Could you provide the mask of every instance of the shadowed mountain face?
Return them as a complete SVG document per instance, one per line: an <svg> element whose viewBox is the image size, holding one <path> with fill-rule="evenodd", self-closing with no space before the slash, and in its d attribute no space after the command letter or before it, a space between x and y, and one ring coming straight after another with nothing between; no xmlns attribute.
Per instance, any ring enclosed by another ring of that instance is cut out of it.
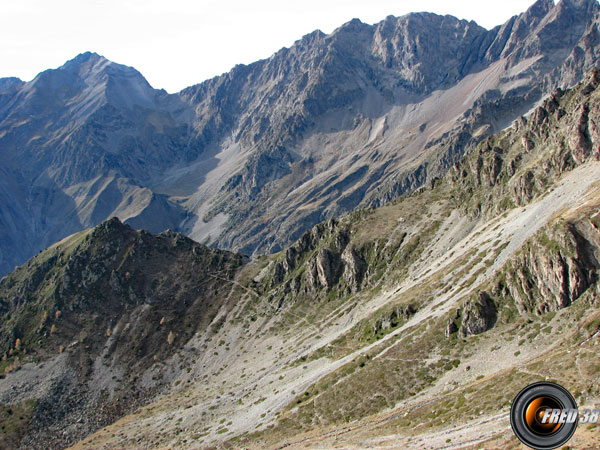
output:
<svg viewBox="0 0 600 450"><path fill-rule="evenodd" d="M237 66L228 73L172 95L153 89L137 71L86 52L59 68L41 73L31 83L9 78L0 81L0 274L61 238L115 215L131 225L155 231L174 228L201 242L248 253L277 251L315 223L363 204L380 205L443 174L457 159L490 133L501 129L557 87L578 82L587 68L596 65L600 53L599 6L596 0L540 0L524 13L489 31L470 21L424 13L388 18L373 26L353 20L328 35L315 31L268 59L246 66Z"/></svg>

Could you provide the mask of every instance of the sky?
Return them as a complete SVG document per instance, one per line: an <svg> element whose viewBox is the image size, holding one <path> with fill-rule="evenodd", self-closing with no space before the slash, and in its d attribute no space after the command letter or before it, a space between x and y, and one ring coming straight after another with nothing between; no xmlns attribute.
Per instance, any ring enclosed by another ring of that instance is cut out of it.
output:
<svg viewBox="0 0 600 450"><path fill-rule="evenodd" d="M472 20L489 29L526 10L535 0L504 0L491 2L479 0L309 0L290 2L278 0L0 0L0 77L15 76L27 82L44 70L58 67L82 52L90 51L98 53L115 62L134 67L142 73L153 87L162 88L172 93L228 71L236 64L247 64L268 57L283 47L288 47L303 36L317 29L327 33L354 18L370 24L377 23L389 15L399 16L412 12L426 11L441 14L450 14L462 19Z"/></svg>

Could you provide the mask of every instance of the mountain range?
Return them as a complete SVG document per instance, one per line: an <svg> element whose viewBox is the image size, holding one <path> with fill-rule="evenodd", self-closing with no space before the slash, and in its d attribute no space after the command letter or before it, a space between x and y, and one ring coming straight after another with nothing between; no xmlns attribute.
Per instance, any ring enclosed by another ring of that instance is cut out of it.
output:
<svg viewBox="0 0 600 450"><path fill-rule="evenodd" d="M0 80L0 261L5 275L0 281L0 449L309 448L463 448L516 449L520 444L510 429L509 410L515 395L528 383L548 379L568 388L581 408L599 408L598 355L600 328L600 72L598 67L600 6L596 0L538 1L522 14L491 30L448 16L420 13L388 18L372 27L354 19L328 35L316 31L270 57L173 94L153 89L137 71L89 52L26 83L14 78ZM598 448L598 427L580 425L569 445L584 449Z"/></svg>
<svg viewBox="0 0 600 450"><path fill-rule="evenodd" d="M463 155L489 134L501 130L556 88L574 85L598 59L598 2L594 0L539 0L524 13L491 30L448 16L420 13L388 18L372 26L354 19L328 35L315 31L263 61L235 67L228 73L172 94L153 89L138 71L91 53L81 54L58 69L41 72L31 83L12 78L0 80L0 273L6 273L55 241L114 216L133 226L157 232L170 228L208 245L254 255L278 252L314 224L361 206L383 204L442 175Z"/></svg>

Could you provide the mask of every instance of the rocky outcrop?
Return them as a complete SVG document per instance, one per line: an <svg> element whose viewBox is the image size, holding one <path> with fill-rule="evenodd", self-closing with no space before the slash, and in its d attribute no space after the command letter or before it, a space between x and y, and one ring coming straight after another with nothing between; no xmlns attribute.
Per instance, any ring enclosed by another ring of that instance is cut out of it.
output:
<svg viewBox="0 0 600 450"><path fill-rule="evenodd" d="M497 318L497 308L491 297L484 291L479 293L473 298L467 301L463 306L461 315L462 319L459 331L461 336L467 336L480 334L492 328L496 322Z"/></svg>
<svg viewBox="0 0 600 450"><path fill-rule="evenodd" d="M600 231L594 220L585 218L574 222L561 222L544 228L525 244L521 250L506 263L489 286L489 291L483 291L466 301L462 308L451 314L447 319L445 333L447 337L458 331L463 336L479 334L493 327L497 319L499 303L513 305L517 312L522 315L534 314L540 315L568 307L597 282L600 252Z"/></svg>
<svg viewBox="0 0 600 450"><path fill-rule="evenodd" d="M282 256L273 262L264 288L268 290L283 285L282 292L286 294L318 295L337 287L342 292L347 293L360 291L368 271L368 265L363 255L365 249L358 249L351 241L351 237L346 225L332 219L318 225L303 234L300 239L288 248Z"/></svg>
<svg viewBox="0 0 600 450"><path fill-rule="evenodd" d="M519 312L540 314L561 309L570 305L577 299L595 282L599 265L597 258L599 232L588 223L580 222L546 229L526 246L507 266L497 284L496 291L507 297L512 298Z"/></svg>
<svg viewBox="0 0 600 450"><path fill-rule="evenodd" d="M498 309L496 304L489 294L485 291L480 291L476 294L472 295L463 303L462 307L451 313L446 320L445 335L448 338L458 332L459 336L464 337L480 334L489 330L494 327L498 318Z"/></svg>
<svg viewBox="0 0 600 450"><path fill-rule="evenodd" d="M349 245L345 249L341 256L342 261L344 266L343 277L352 292L355 292L359 290L363 281L368 265L357 250L353 245Z"/></svg>
<svg viewBox="0 0 600 450"><path fill-rule="evenodd" d="M326 248L319 250L309 261L307 267L307 275L306 280L309 289L315 291L321 288L328 289L332 287L339 279L341 265L341 261L339 255Z"/></svg>
<svg viewBox="0 0 600 450"><path fill-rule="evenodd" d="M459 330L457 323L458 320L460 319L461 311L460 309L457 309L454 314L447 318L446 326L445 335L448 338Z"/></svg>
<svg viewBox="0 0 600 450"><path fill-rule="evenodd" d="M522 117L515 121L511 128L482 142L471 155L453 166L450 172L450 179L457 189L456 196L458 206L471 215L476 216L481 214L491 216L511 206L526 204L549 187L548 181L571 169L588 161L600 159L600 136L599 132L600 110L597 105L600 98L600 72L593 69L575 89L567 92L561 89L554 91L527 119ZM545 149L542 154L535 149Z"/></svg>
<svg viewBox="0 0 600 450"><path fill-rule="evenodd" d="M382 332L384 332L397 327L401 323L411 317L416 313L417 309L414 305L410 304L395 306L392 310L379 316L373 323L373 333L376 335Z"/></svg>

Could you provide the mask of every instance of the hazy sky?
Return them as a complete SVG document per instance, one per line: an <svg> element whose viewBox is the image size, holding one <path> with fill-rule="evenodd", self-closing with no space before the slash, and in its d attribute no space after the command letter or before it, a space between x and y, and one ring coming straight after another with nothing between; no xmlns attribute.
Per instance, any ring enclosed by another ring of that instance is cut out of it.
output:
<svg viewBox="0 0 600 450"><path fill-rule="evenodd" d="M145 76L153 87L173 92L227 71L236 64L252 62L269 56L282 47L289 47L294 41L317 28L328 34L342 24L356 17L369 24L378 22L390 14L398 16L417 11L427 11L472 20L489 29L526 10L535 0L504 0L498 1L464 0L308 0L289 2L282 0L5 0L0 0L0 77L15 76L29 82L39 71L57 67L83 51L94 51L116 62L135 67Z"/></svg>

